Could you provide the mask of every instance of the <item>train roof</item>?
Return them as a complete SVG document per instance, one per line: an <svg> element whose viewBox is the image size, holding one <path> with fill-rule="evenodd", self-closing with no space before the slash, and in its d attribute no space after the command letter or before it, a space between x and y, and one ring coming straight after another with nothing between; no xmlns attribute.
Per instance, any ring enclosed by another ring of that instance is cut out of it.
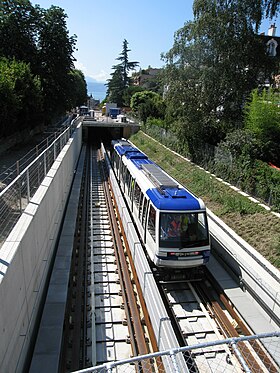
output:
<svg viewBox="0 0 280 373"><path fill-rule="evenodd" d="M140 176L139 171L142 175L138 183L145 187L145 192L157 209L170 211L173 210L177 211L194 210L198 210L205 209L203 201L194 195L166 173L143 153L140 150L133 146L127 141L121 141L115 143L115 150L122 156L123 156L133 164L137 168L139 177Z"/></svg>
<svg viewBox="0 0 280 373"><path fill-rule="evenodd" d="M155 186L155 188L149 188L146 192L149 197L153 203L158 209L165 210L196 210L201 208L201 206L198 199L167 174L158 166L154 162L149 164L142 164L142 169L145 174Z"/></svg>

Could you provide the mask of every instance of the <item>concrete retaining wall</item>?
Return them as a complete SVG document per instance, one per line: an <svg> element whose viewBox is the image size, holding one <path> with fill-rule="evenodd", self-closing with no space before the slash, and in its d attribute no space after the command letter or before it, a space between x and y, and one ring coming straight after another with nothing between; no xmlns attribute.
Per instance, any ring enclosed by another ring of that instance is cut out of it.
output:
<svg viewBox="0 0 280 373"><path fill-rule="evenodd" d="M80 124L71 138L60 153L47 175L6 241L0 250L0 372L10 373L22 372L32 337L32 335L50 266L52 260L61 223L82 143L82 129Z"/></svg>

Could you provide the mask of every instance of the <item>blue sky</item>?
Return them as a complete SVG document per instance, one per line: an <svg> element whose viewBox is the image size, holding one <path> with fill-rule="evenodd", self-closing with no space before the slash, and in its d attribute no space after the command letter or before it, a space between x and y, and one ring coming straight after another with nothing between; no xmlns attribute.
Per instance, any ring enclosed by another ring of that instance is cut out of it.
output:
<svg viewBox="0 0 280 373"><path fill-rule="evenodd" d="M193 19L192 0L142 0L141 2L133 0L104 0L99 2L92 0L31 0L32 4L36 4L45 9L53 5L63 8L68 16L67 25L70 35L77 34L77 50L74 55L77 60L75 66L83 71L84 75L99 81L106 81L110 76L112 66L117 63L116 59L122 50L122 44L124 39L128 40L130 50L129 55L129 61L138 61L141 68L146 68L150 65L154 67L164 66L160 56L162 52L167 52L172 46L174 38L174 32L183 26L186 21ZM266 34L271 21L267 20L262 25L260 32L264 31ZM280 23L279 18L276 23L277 29L276 35L280 35Z"/></svg>

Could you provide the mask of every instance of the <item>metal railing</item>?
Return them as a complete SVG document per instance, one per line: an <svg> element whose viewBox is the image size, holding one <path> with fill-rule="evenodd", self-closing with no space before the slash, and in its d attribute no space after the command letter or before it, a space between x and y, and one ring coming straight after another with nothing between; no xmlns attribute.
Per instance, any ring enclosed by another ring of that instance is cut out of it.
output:
<svg viewBox="0 0 280 373"><path fill-rule="evenodd" d="M109 362L98 366L87 368L73 372L74 373L87 373L96 372L103 373L124 372L128 373L138 371L145 371L145 366L150 366L151 362L155 364L155 371L181 373L178 362L183 358L186 362L186 364L193 367L194 361L197 369L196 371L217 373L226 372L248 372L260 373L267 372L280 372L280 332L274 332L242 337L230 338L224 340L220 340L178 348L166 351L153 353L135 357L129 359ZM233 353L225 359L218 359L215 346L225 346ZM248 361L245 351L249 349L254 350L254 361ZM268 356L267 351L273 352L273 359ZM204 353L208 352L208 358L201 358ZM211 356L215 355L214 366Z"/></svg>
<svg viewBox="0 0 280 373"><path fill-rule="evenodd" d="M61 122L63 123L57 123L52 127L48 127L44 133L51 133L44 138L41 142L27 152L24 156L19 159L13 164L0 172L0 192L3 190L34 160L58 138L61 133L64 132L67 127L71 124L71 120L72 116L70 116Z"/></svg>
<svg viewBox="0 0 280 373"><path fill-rule="evenodd" d="M6 177L1 179L2 190L0 192L0 248L12 230L19 218L50 169L58 155L69 139L72 135L79 120L74 119L71 123L67 122L57 131L46 139L33 150L28 153L25 158L5 171Z"/></svg>

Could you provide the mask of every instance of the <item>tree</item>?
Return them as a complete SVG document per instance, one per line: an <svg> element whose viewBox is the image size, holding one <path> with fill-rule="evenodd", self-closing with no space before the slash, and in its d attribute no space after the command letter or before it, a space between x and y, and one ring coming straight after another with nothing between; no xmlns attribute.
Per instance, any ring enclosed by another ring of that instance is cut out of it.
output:
<svg viewBox="0 0 280 373"><path fill-rule="evenodd" d="M122 97L123 99L123 103L125 107L130 107L131 99L134 94L138 92L140 92L144 90L143 88L139 86L132 85L128 87L124 90L124 92Z"/></svg>
<svg viewBox="0 0 280 373"><path fill-rule="evenodd" d="M69 37L66 25L66 15L61 8L52 6L49 10L41 9L37 4L34 8L28 0L5 0L0 3L0 57L6 57L10 62L14 60L28 64L30 70L30 74L40 82L40 101L43 93L43 105L41 109L44 113L45 122L49 122L56 119L60 115L65 113L74 98L69 98L74 89L73 84L80 77L74 77L73 53L76 41L76 36ZM86 83L80 79L81 84L80 88L84 91L86 90ZM13 71L19 74L19 82L22 78L19 69ZM31 103L26 102L25 108L31 107ZM20 124L22 124L23 112L21 116ZM34 94L30 91L30 98ZM26 88L28 91L29 84Z"/></svg>
<svg viewBox="0 0 280 373"><path fill-rule="evenodd" d="M116 59L122 61L118 64L113 66L113 73L111 73L112 78L107 80L108 81L107 86L107 95L108 99L112 102L116 102L118 106L123 106L123 102L124 100L123 96L125 91L129 86L131 82L129 76L129 72L139 65L137 61L130 62L128 56L128 52L130 52L130 49L128 49L128 43L125 38L123 44L123 49L120 56Z"/></svg>
<svg viewBox="0 0 280 373"><path fill-rule="evenodd" d="M141 91L136 93L132 96L130 105L133 112L138 114L140 120L145 123L149 117L158 118L164 118L165 107L162 99L160 95L154 92L150 91Z"/></svg>
<svg viewBox="0 0 280 373"><path fill-rule="evenodd" d="M228 2L221 0L195 0L193 8L195 17L193 22L187 22L175 35L174 44L170 51L163 56L167 63L165 71L167 90L166 96L169 119L173 114L172 122L177 124L175 130L181 135L186 135L190 150L199 154L201 150L197 143L207 143L214 146L223 139L227 132L242 125L242 112L245 101L253 88L258 87L260 76L269 76L273 71L274 67L272 61L266 54L265 48L259 37L255 34L253 20L253 6L246 8L247 1L235 0Z"/></svg>
<svg viewBox="0 0 280 373"><path fill-rule="evenodd" d="M40 80L32 75L29 65L23 62L11 61L3 57L0 61L0 100L1 104L0 119L0 136L7 136L11 134L16 130L21 130L28 127L34 127L40 124L42 120L42 95L41 91Z"/></svg>
<svg viewBox="0 0 280 373"><path fill-rule="evenodd" d="M74 67L73 63L74 59L73 54L76 41L76 36L69 37L66 25L66 15L62 9L52 5L48 10L41 10L40 24L38 44L38 56L39 60L38 73L40 75L44 94L44 109L47 120L56 119L59 115L63 114L68 107L68 88L71 84L71 77L70 72Z"/></svg>
<svg viewBox="0 0 280 373"><path fill-rule="evenodd" d="M127 88L130 84L130 79L128 75L130 71L135 69L139 64L138 62L134 61L133 62L129 61L128 57L128 53L132 50L128 49L128 43L126 39L124 39L123 44L123 49L120 55L120 56L116 59L121 61L120 64L119 64L115 66L119 66L121 70L123 82L123 86Z"/></svg>
<svg viewBox="0 0 280 373"><path fill-rule="evenodd" d="M280 8L280 4L279 0L260 0L256 1L246 0L234 0L229 2L221 1L217 1L217 9L222 10L229 7L232 7L246 10L246 14L245 16L250 23L254 26L256 32L258 32L261 22L265 18L271 19L278 16ZM201 14L207 12L208 2L203 0L194 0L193 10L195 18L199 18Z"/></svg>
<svg viewBox="0 0 280 373"><path fill-rule="evenodd" d="M0 6L0 56L12 59L14 58L19 61L24 61L32 64L37 61L37 56L36 43L38 19L36 10L31 4L29 0L14 0L16 1L7 0L5 1L1 1Z"/></svg>
<svg viewBox="0 0 280 373"><path fill-rule="evenodd" d="M80 70L75 69L71 69L69 73L70 79L70 85L69 85L67 97L68 97L68 109L70 109L81 105L86 102L87 98L87 94L86 83L84 75Z"/></svg>
<svg viewBox="0 0 280 373"><path fill-rule="evenodd" d="M280 165L280 151L279 147L280 139L280 120L279 93L275 93L270 89L269 91L263 90L261 94L255 89L252 93L250 101L246 104L244 112L245 112L245 128L252 132L259 142L261 151L258 156L261 160L275 163Z"/></svg>
<svg viewBox="0 0 280 373"><path fill-rule="evenodd" d="M122 106L123 100L124 87L124 83L122 74L122 70L120 66L115 66L114 69L113 73L109 74L113 77L112 78L107 80L108 81L107 86L107 93L106 95L109 101L112 102L117 103L117 106Z"/></svg>

